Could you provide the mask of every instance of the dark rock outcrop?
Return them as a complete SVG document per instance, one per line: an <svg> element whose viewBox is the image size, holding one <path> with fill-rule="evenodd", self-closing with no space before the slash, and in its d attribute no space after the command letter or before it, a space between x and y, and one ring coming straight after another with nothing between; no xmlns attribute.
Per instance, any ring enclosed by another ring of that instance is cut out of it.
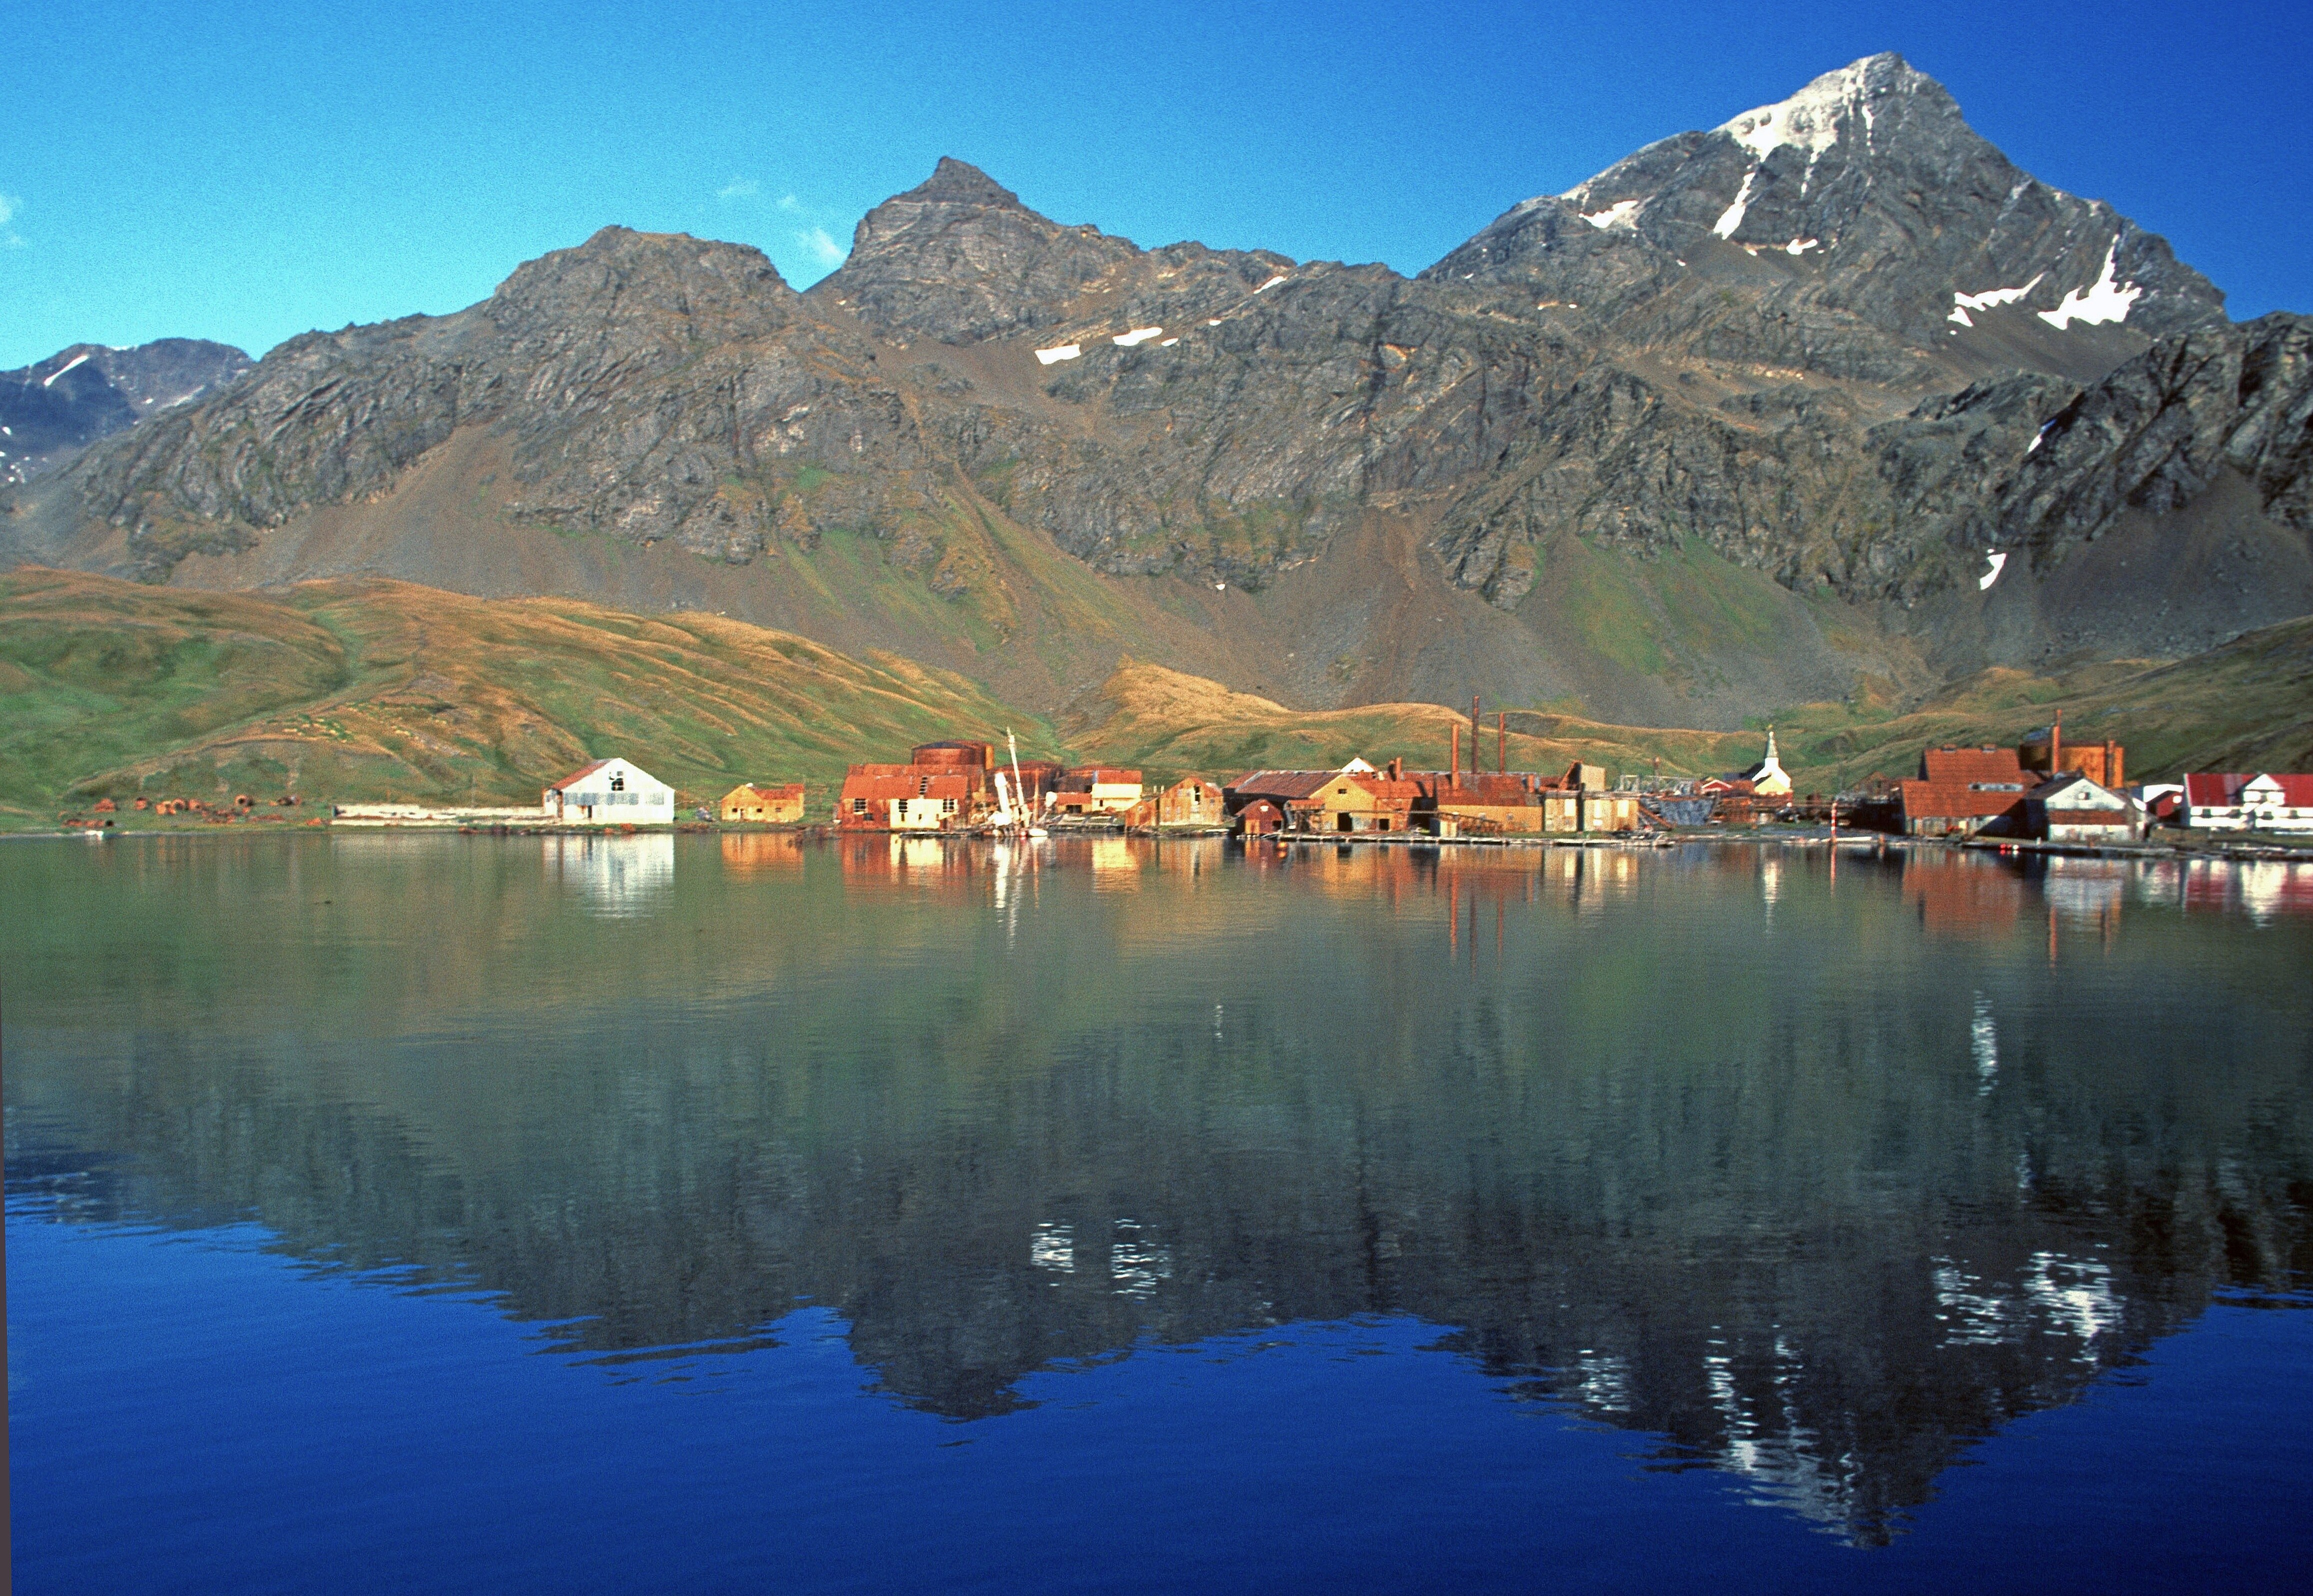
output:
<svg viewBox="0 0 2313 1596"><path fill-rule="evenodd" d="M32 366L0 375L0 483L20 483L69 459L90 443L128 428L145 416L198 400L230 385L251 368L249 356L231 346L189 339L166 339L120 348L92 344L75 344Z"/></svg>

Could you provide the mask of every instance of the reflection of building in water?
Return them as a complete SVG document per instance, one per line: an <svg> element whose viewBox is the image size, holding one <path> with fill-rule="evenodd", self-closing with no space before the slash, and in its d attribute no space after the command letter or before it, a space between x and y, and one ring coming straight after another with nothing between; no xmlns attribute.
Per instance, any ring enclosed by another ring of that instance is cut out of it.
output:
<svg viewBox="0 0 2313 1596"><path fill-rule="evenodd" d="M1088 844L1095 891L1131 891L1139 887L1141 861L1135 842L1121 838L1096 838Z"/></svg>
<svg viewBox="0 0 2313 1596"><path fill-rule="evenodd" d="M2068 919L2089 921L2108 928L2118 920L2127 883L2136 867L2124 860L2057 857L2047 860L2041 889L2050 910Z"/></svg>
<svg viewBox="0 0 2313 1596"><path fill-rule="evenodd" d="M2272 860L2251 860L2236 864L2241 904L2255 921L2262 925L2278 915L2301 916L2313 913L2313 865Z"/></svg>
<svg viewBox="0 0 2313 1596"><path fill-rule="evenodd" d="M1165 846L1154 851L1151 856L1155 869L1169 876L1200 878L1209 871L1218 870L1232 851L1227 843L1216 838L1174 839Z"/></svg>
<svg viewBox="0 0 2313 1596"><path fill-rule="evenodd" d="M651 913L672 891L674 870L674 839L670 833L626 835L551 835L543 840L548 871L554 879L582 891L597 913L618 918Z"/></svg>
<svg viewBox="0 0 2313 1596"><path fill-rule="evenodd" d="M1938 849L1911 851L1904 860L1901 891L1904 902L1914 907L1923 930L1938 935L2001 939L2014 930L2027 891L2020 877L2010 868L1978 856Z"/></svg>
<svg viewBox="0 0 2313 1596"><path fill-rule="evenodd" d="M894 875L910 880L944 877L968 869L969 853L963 849L951 850L945 842L936 836L914 836L895 834L888 839L887 852Z"/></svg>
<svg viewBox="0 0 2313 1596"><path fill-rule="evenodd" d="M725 833L720 839L721 855L726 869L734 875L748 875L773 871L800 871L803 861L803 839L795 833Z"/></svg>
<svg viewBox="0 0 2313 1596"><path fill-rule="evenodd" d="M2267 923L2276 917L2313 916L2313 864L2278 860L2227 860L2199 859L2153 867L2160 901L2174 903L2190 912L2224 914L2245 911L2256 924Z"/></svg>

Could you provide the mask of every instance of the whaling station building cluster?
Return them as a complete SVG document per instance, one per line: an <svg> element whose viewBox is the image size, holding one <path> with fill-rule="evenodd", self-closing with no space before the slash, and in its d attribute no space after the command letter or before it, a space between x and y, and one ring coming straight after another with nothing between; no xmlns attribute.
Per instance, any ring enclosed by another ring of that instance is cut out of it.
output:
<svg viewBox="0 0 2313 1596"><path fill-rule="evenodd" d="M1601 834L1792 815L1922 838L1998 837L2095 844L2138 840L2152 826L2313 833L2313 776L2208 774L2139 789L2124 786L2125 751L2116 741L2066 743L2060 720L2014 746L1942 747L1924 750L1916 780L1877 780L1861 794L1799 804L1769 727L1763 758L1744 771L1641 789L1635 776L1611 785L1605 767L1579 761L1556 775L1508 770L1507 732L1497 717L1495 772L1478 770L1482 722L1473 719L1465 763L1460 726L1452 728L1446 770L1409 770L1396 758L1379 767L1357 758L1337 770L1255 770L1222 783L1195 774L1150 792L1138 770L1007 758L991 744L959 738L917 745L906 763L851 765L834 802L833 824L845 830L972 833L1010 823L1263 835L1466 838ZM736 789L720 806L724 820L804 818L801 787ZM775 813L761 807L776 791L783 807Z"/></svg>
<svg viewBox="0 0 2313 1596"><path fill-rule="evenodd" d="M1745 771L1641 788L1635 775L1611 785L1603 765L1578 761L1558 774L1509 771L1505 719L1496 717L1496 771L1478 770L1482 722L1473 714L1466 762L1457 719L1442 772L1353 759L1338 770L1253 770L1224 783L1192 774L1151 792L1139 770L1019 758L981 740L944 739L913 746L905 763L851 764L828 817L840 831L973 833L1019 826L1307 837L1494 839L1623 833L1781 817L1932 839L2001 838L2094 845L2137 841L2163 824L2189 831L2313 834L2313 773L2194 773L2180 782L2125 786L2125 749L2115 741L2067 742L2059 720L2011 747L1946 745L1922 751L1917 778L1892 781L1875 776L1861 792L1798 800L1769 727L1763 758ZM673 824L681 801L674 789L623 757L594 761L544 789L539 811L392 805L339 806L334 816L353 825L533 822L579 826ZM749 783L696 813L734 824L801 824L808 820L804 783Z"/></svg>
<svg viewBox="0 0 2313 1596"><path fill-rule="evenodd" d="M1634 831L1643 824L1639 794L1608 790L1603 766L1578 763L1561 775L1462 770L1457 726L1449 771L1407 771L1399 759L1380 769L1359 758L1337 770L1258 770L1224 784L1195 774L1150 792L1139 770L1099 766L1071 769L1049 760L1007 760L989 743L955 739L918 745L906 763L852 765L837 796L832 818L839 828L885 832L974 832L1019 818L1047 825L1122 827L1133 831L1185 831L1376 836L1385 833L1446 837Z"/></svg>

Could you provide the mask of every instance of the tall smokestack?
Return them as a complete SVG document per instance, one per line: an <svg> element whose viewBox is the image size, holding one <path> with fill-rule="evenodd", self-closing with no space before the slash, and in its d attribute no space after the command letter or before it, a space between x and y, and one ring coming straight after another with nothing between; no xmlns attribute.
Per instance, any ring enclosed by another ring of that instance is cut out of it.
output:
<svg viewBox="0 0 2313 1596"><path fill-rule="evenodd" d="M1472 720L1472 734L1470 773L1474 777L1478 772L1480 758L1480 740L1482 726L1480 695L1473 692L1471 715Z"/></svg>
<svg viewBox="0 0 2313 1596"><path fill-rule="evenodd" d="M1506 712L1498 709L1498 773L1507 774L1507 747Z"/></svg>
<svg viewBox="0 0 2313 1596"><path fill-rule="evenodd" d="M1459 768L1459 723L1455 721L1450 727L1448 786L1458 784Z"/></svg>
<svg viewBox="0 0 2313 1596"><path fill-rule="evenodd" d="M2061 710L2055 712L2052 722L2050 753L2050 774L2052 778L2061 773L2063 769L2061 748Z"/></svg>

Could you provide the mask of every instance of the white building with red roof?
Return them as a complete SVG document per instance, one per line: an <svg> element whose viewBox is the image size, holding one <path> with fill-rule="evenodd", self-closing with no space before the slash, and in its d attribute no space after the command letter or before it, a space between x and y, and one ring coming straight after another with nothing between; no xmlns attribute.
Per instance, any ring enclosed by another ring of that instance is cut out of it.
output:
<svg viewBox="0 0 2313 1596"><path fill-rule="evenodd" d="M671 824L674 821L675 794L672 788L623 758L615 757L594 762L543 789L542 810L547 819L576 824Z"/></svg>
<svg viewBox="0 0 2313 1596"><path fill-rule="evenodd" d="M2313 773L2191 773L2185 777L2184 824L2192 829L2243 830L2313 833Z"/></svg>

